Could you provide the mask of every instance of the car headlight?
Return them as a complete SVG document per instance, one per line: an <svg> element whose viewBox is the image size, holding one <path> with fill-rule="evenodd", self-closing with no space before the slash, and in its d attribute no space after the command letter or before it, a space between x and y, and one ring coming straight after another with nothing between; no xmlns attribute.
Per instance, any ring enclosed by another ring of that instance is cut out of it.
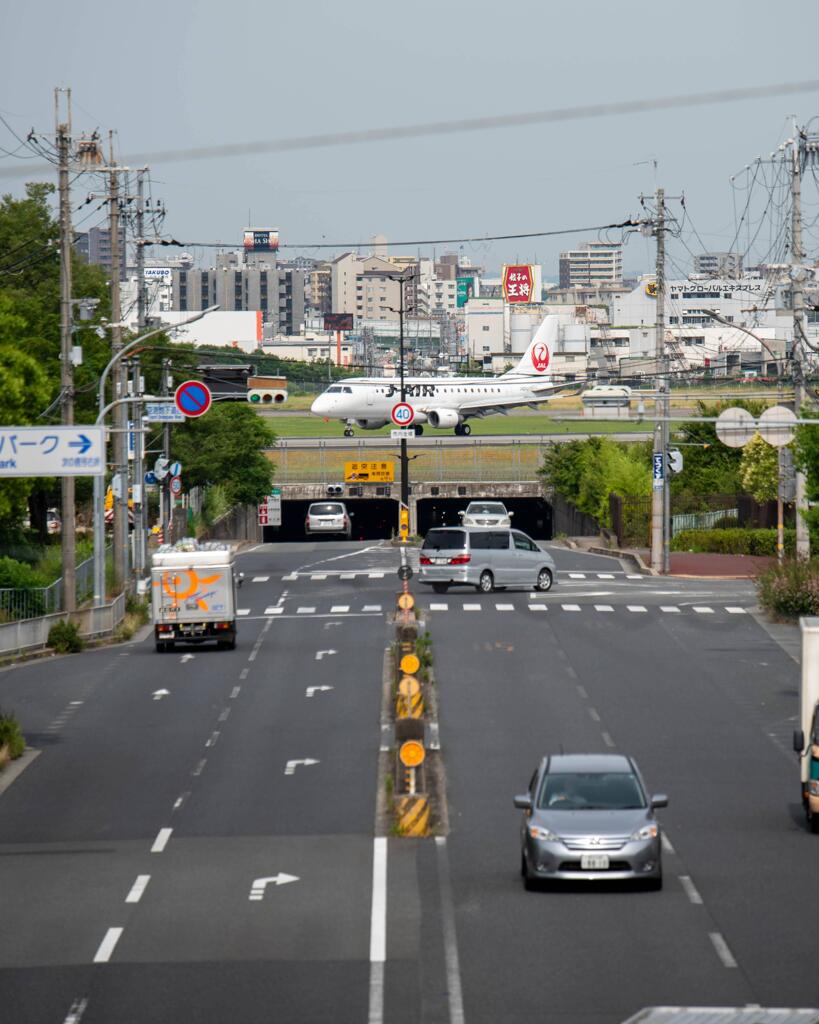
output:
<svg viewBox="0 0 819 1024"><path fill-rule="evenodd" d="M646 840L655 838L659 835L659 830L657 825L653 823L644 826L634 832L629 838L632 841Z"/></svg>
<svg viewBox="0 0 819 1024"><path fill-rule="evenodd" d="M810 796L819 797L819 780L815 779L811 779L808 784L808 790Z"/></svg>
<svg viewBox="0 0 819 1024"><path fill-rule="evenodd" d="M547 829L545 828L534 825L529 825L528 830L530 837L537 840L550 841L559 841L559 837Z"/></svg>

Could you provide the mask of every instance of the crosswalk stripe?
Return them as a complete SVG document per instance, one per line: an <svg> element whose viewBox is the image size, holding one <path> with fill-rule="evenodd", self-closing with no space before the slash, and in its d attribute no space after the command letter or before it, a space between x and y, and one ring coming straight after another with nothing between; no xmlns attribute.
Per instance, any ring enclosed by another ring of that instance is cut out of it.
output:
<svg viewBox="0 0 819 1024"><path fill-rule="evenodd" d="M356 578L356 573L342 573L338 576L340 580L352 580Z"/></svg>
<svg viewBox="0 0 819 1024"><path fill-rule="evenodd" d="M429 607L431 611L447 611L449 607L447 603L430 603Z"/></svg>
<svg viewBox="0 0 819 1024"><path fill-rule="evenodd" d="M561 606L564 611L568 611L577 612L581 611L581 606L577 604L563 604Z"/></svg>
<svg viewBox="0 0 819 1024"><path fill-rule="evenodd" d="M679 613L680 611L679 607L675 606L660 606L661 612L668 613Z"/></svg>
<svg viewBox="0 0 819 1024"><path fill-rule="evenodd" d="M463 611L481 611L481 604L463 603Z"/></svg>
<svg viewBox="0 0 819 1024"><path fill-rule="evenodd" d="M297 610L297 614L314 614L316 609L313 607L298 607Z"/></svg>
<svg viewBox="0 0 819 1024"><path fill-rule="evenodd" d="M314 581L319 581L327 579L327 574L311 574L310 578Z"/></svg>
<svg viewBox="0 0 819 1024"><path fill-rule="evenodd" d="M628 611L636 613L643 613L647 612L646 606L636 605L627 605Z"/></svg>
<svg viewBox="0 0 819 1024"><path fill-rule="evenodd" d="M255 583L257 582L261 583L268 582L270 578L267 574L262 576L254 576L251 581Z"/></svg>
<svg viewBox="0 0 819 1024"><path fill-rule="evenodd" d="M282 581L292 581L297 580L298 577L296 573L292 573L282 577Z"/></svg>
<svg viewBox="0 0 819 1024"><path fill-rule="evenodd" d="M630 579L642 580L644 577L640 574L627 574L625 578Z"/></svg>
<svg viewBox="0 0 819 1024"><path fill-rule="evenodd" d="M740 607L730 606L726 606L725 610L731 614L747 614L747 609Z"/></svg>
<svg viewBox="0 0 819 1024"><path fill-rule="evenodd" d="M613 612L614 610L613 606L609 605L595 605L595 610L599 612Z"/></svg>
<svg viewBox="0 0 819 1024"><path fill-rule="evenodd" d="M613 579L616 577L612 574L602 574L598 573L597 576L598 579Z"/></svg>
<svg viewBox="0 0 819 1024"><path fill-rule="evenodd" d="M376 612L380 613L383 607L379 604L377 605L365 605L362 610L364 613L371 612Z"/></svg>
<svg viewBox="0 0 819 1024"><path fill-rule="evenodd" d="M714 610L710 607L706 606L694 606L693 611L700 614L712 614Z"/></svg>
<svg viewBox="0 0 819 1024"><path fill-rule="evenodd" d="M349 605L336 605L331 607L331 614L338 614L345 613L349 612Z"/></svg>
<svg viewBox="0 0 819 1024"><path fill-rule="evenodd" d="M515 607L513 604L506 604L496 603L495 607L497 611L514 611Z"/></svg>
<svg viewBox="0 0 819 1024"><path fill-rule="evenodd" d="M385 574L384 572L371 572L367 574L369 579L380 579L384 578Z"/></svg>
<svg viewBox="0 0 819 1024"><path fill-rule="evenodd" d="M577 573L569 572L568 574L569 578L574 579L586 579L586 573Z"/></svg>
<svg viewBox="0 0 819 1024"><path fill-rule="evenodd" d="M274 615L281 614L285 611L283 606L270 606L265 608L264 615Z"/></svg>
<svg viewBox="0 0 819 1024"><path fill-rule="evenodd" d="M547 611L548 606L544 604L533 604L529 603L528 607L530 611Z"/></svg>
<svg viewBox="0 0 819 1024"><path fill-rule="evenodd" d="M247 608L236 609L237 615L241 616L245 616L250 614L251 609Z"/></svg>

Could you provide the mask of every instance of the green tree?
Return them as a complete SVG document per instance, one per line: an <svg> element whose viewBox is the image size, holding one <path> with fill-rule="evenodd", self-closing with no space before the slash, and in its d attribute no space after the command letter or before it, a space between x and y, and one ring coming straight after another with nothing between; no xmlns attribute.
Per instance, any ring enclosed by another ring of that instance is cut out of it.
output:
<svg viewBox="0 0 819 1024"><path fill-rule="evenodd" d="M765 441L757 432L752 439L741 450L740 477L744 490L752 495L757 502L764 502L776 499L778 490L778 450Z"/></svg>
<svg viewBox="0 0 819 1024"><path fill-rule="evenodd" d="M171 437L172 457L183 465L183 478L188 486L223 485L230 504L254 504L268 493L274 476L274 463L260 450L275 445L276 435L272 428L249 406L238 403L224 403L215 406L205 415L173 429Z"/></svg>

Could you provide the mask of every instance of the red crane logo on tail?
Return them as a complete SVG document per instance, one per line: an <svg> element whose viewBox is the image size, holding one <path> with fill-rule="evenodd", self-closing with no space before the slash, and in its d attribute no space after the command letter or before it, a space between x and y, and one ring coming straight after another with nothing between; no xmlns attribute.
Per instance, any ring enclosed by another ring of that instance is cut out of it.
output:
<svg viewBox="0 0 819 1024"><path fill-rule="evenodd" d="M546 342L540 342L533 347L531 354L531 360L534 368L537 373L542 373L547 369L549 362L549 350Z"/></svg>

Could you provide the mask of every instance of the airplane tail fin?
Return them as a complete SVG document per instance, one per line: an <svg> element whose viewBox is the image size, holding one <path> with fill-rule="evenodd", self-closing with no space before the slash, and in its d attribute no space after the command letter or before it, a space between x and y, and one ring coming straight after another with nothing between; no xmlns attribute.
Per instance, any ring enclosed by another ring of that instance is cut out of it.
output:
<svg viewBox="0 0 819 1024"><path fill-rule="evenodd" d="M553 347L558 337L560 318L557 314L548 314L535 333L526 351L517 365L504 376L517 376L542 377L548 374L550 365Z"/></svg>

